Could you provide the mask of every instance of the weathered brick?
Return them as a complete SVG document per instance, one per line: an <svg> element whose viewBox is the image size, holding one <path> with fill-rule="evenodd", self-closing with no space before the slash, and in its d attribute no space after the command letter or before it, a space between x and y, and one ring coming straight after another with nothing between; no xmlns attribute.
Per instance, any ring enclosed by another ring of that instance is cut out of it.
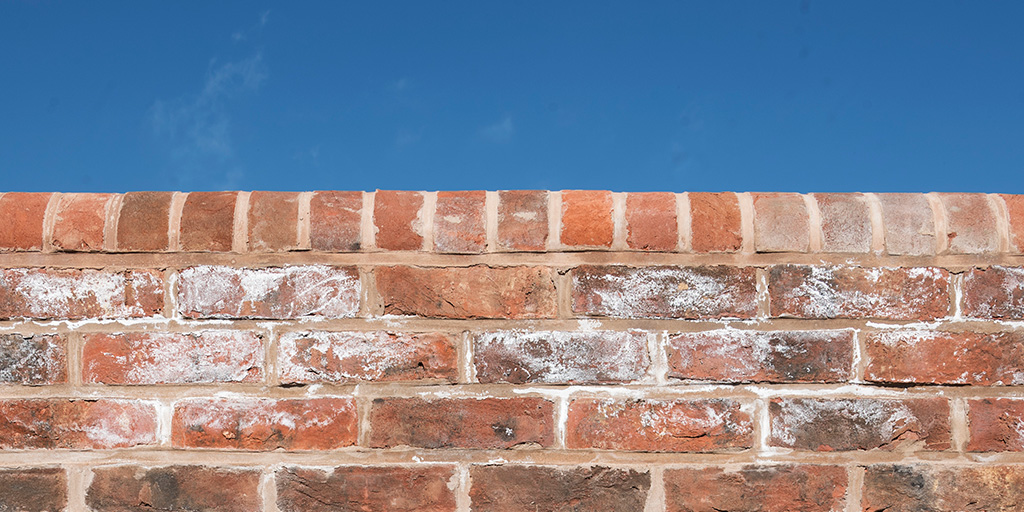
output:
<svg viewBox="0 0 1024 512"><path fill-rule="evenodd" d="M865 338L865 352L867 363L865 370L865 380L889 384L990 385L1024 385L1024 334L1016 332L998 333L945 332L925 331L898 331L868 332Z"/></svg>
<svg viewBox="0 0 1024 512"><path fill-rule="evenodd" d="M283 512L377 511L400 512L453 512L456 507L454 493L448 486L455 469L450 465L418 465L414 467L388 466L339 466L327 471L320 469L293 467L286 467L276 471L277 508Z"/></svg>
<svg viewBox="0 0 1024 512"><path fill-rule="evenodd" d="M0 447L7 449L108 449L156 444L156 407L151 403L133 400L100 399L80 400L53 398L49 399L12 399L0 400L0 430L5 434L0 439Z"/></svg>
<svg viewBox="0 0 1024 512"><path fill-rule="evenodd" d="M847 193L829 193L825 194L814 194L820 214L822 239L822 248L823 252L844 253L867 253L871 251L872 233L872 226L868 203L863 194Z"/></svg>
<svg viewBox="0 0 1024 512"><path fill-rule="evenodd" d="M228 468L204 466L172 466L151 468L138 466L114 466L93 469L93 477L86 494L86 504L93 510L99 512L160 511L195 511L248 512L262 510L262 496L259 490L261 470L253 468Z"/></svg>
<svg viewBox="0 0 1024 512"><path fill-rule="evenodd" d="M310 202L310 236L312 249L317 251L338 252L358 251L361 247L361 221L363 202L363 192L323 191L314 193Z"/></svg>
<svg viewBox="0 0 1024 512"><path fill-rule="evenodd" d="M182 251L199 252L224 252L231 251L234 231L234 217L237 192L193 192L188 194L184 203L180 221L180 247Z"/></svg>
<svg viewBox="0 0 1024 512"><path fill-rule="evenodd" d="M200 266L184 269L179 274L178 297L178 312L189 318L261 318L282 319L315 316L334 318L352 317L358 312L361 286L355 267L336 267L321 265L300 266L256 268L239 268L216 266Z"/></svg>
<svg viewBox="0 0 1024 512"><path fill-rule="evenodd" d="M280 337L278 363L282 383L291 383L438 380L453 382L457 381L457 370L455 341L450 335L442 333L398 333L382 331L370 332L338 332L309 331L286 333Z"/></svg>
<svg viewBox="0 0 1024 512"><path fill-rule="evenodd" d="M629 248L652 251L672 251L676 249L678 242L678 228L675 193L631 193L627 194L625 215L627 235L627 244Z"/></svg>
<svg viewBox="0 0 1024 512"><path fill-rule="evenodd" d="M186 399L176 402L172 423L172 445L181 448L208 448L269 451L277 449L290 450L327 450L355 445L358 430L356 406L352 398L327 398L279 399L255 398L204 398Z"/></svg>
<svg viewBox="0 0 1024 512"><path fill-rule="evenodd" d="M775 465L769 466L747 465L737 470L725 469L718 467L671 469L664 471L666 510L670 512L720 512L724 511L747 512L844 512L845 508L845 495L848 482L845 468L838 466L812 465Z"/></svg>
<svg viewBox="0 0 1024 512"><path fill-rule="evenodd" d="M429 400L414 398L380 398L374 400L370 414L371 433L369 437L369 445L374 448L389 448L404 445L425 448L477 448L506 449L517 445L534 444L544 447L550 446L553 441L553 403L540 398L521 398L443 399Z"/></svg>
<svg viewBox="0 0 1024 512"><path fill-rule="evenodd" d="M936 253L936 234L933 211L927 198L923 194L886 193L877 195L880 202L884 228L886 249L890 255L931 255Z"/></svg>
<svg viewBox="0 0 1024 512"><path fill-rule="evenodd" d="M964 274L963 283L963 314L969 317L980 318L992 318L1010 320L1024 320L1024 267L1011 267L993 266L983 269L971 269Z"/></svg>
<svg viewBox="0 0 1024 512"><path fill-rule="evenodd" d="M24 512L54 512L66 509L68 501L67 490L67 477L64 469L55 467L45 467L41 468L7 468L0 470L0 510Z"/></svg>
<svg viewBox="0 0 1024 512"><path fill-rule="evenodd" d="M497 234L499 247L504 250L517 251L542 251L546 249L549 227L548 222L548 191L499 191L498 219Z"/></svg>
<svg viewBox="0 0 1024 512"><path fill-rule="evenodd" d="M0 251L40 251L43 246L43 226L46 209L53 193L25 193L9 192L0 195L0 219L5 219L0 224Z"/></svg>
<svg viewBox="0 0 1024 512"><path fill-rule="evenodd" d="M436 209L434 217L434 243L436 251L448 253L482 253L486 246L485 215L485 191L448 192L442 191L437 193Z"/></svg>
<svg viewBox="0 0 1024 512"><path fill-rule="evenodd" d="M294 192L274 192L256 191L251 193L249 200L248 223L248 247L250 251L259 252L285 251L297 249L299 244L298 235L298 224L299 194Z"/></svg>
<svg viewBox="0 0 1024 512"><path fill-rule="evenodd" d="M775 398L769 404L771 427L770 445L802 450L837 451L882 449L886 450L907 449L911 445L927 450L946 450L950 448L949 406L945 399L819 399L801 398L785 399Z"/></svg>
<svg viewBox="0 0 1024 512"><path fill-rule="evenodd" d="M668 400L644 400L576 399L569 403L566 439L566 446L571 449L587 449L680 452L701 452L739 450L751 447L753 443L753 424L750 414L741 410L741 403L727 399Z"/></svg>
<svg viewBox="0 0 1024 512"><path fill-rule="evenodd" d="M997 228L995 212L986 194L956 194L944 193L938 195L945 211L949 252L955 254L981 254L999 251L1000 238Z"/></svg>
<svg viewBox="0 0 1024 512"><path fill-rule="evenodd" d="M742 244L742 236L741 213L737 196L731 192L722 193L688 193L691 219L691 244L693 252L734 252L740 249Z"/></svg>
<svg viewBox="0 0 1024 512"><path fill-rule="evenodd" d="M91 270L31 269L16 268L0 270L0 318L48 318L67 319L145 317L161 313L163 306L163 278L161 273L156 271L138 270L115 272Z"/></svg>
<svg viewBox="0 0 1024 512"><path fill-rule="evenodd" d="M39 385L67 383L67 359L66 355L67 341L62 335L42 335L0 334L0 384Z"/></svg>
<svg viewBox="0 0 1024 512"><path fill-rule="evenodd" d="M784 193L759 193L753 195L755 239L756 252L807 252L809 248L809 217L803 197L798 194Z"/></svg>
<svg viewBox="0 0 1024 512"><path fill-rule="evenodd" d="M405 191L385 191L379 190L375 193L374 206L374 224L376 228L376 246L382 249L391 250L423 250L423 211L424 200L421 192Z"/></svg>
<svg viewBox="0 0 1024 512"><path fill-rule="evenodd" d="M86 334L82 358L84 381L90 383L119 384L145 384L239 382L259 382L263 379L264 347L261 338L254 333L242 331L203 331L192 333L153 332L149 333Z"/></svg>
<svg viewBox="0 0 1024 512"><path fill-rule="evenodd" d="M1009 243L1011 250L1016 249L1015 253L1020 253L1024 252L1024 195L1013 195L1003 194L999 196L1005 201L1009 232Z"/></svg>
<svg viewBox="0 0 1024 512"><path fill-rule="evenodd" d="M637 268L618 266L581 265L571 271L573 312L577 314L631 318L721 318L725 317L750 318L756 314L757 305L756 300L755 269L750 267L715 266L685 267L652 266Z"/></svg>
<svg viewBox="0 0 1024 512"><path fill-rule="evenodd" d="M560 240L563 245L573 247L610 247L613 240L614 226L612 216L612 194L607 191L593 191L571 190L562 192L561 226Z"/></svg>
<svg viewBox="0 0 1024 512"><path fill-rule="evenodd" d="M819 318L873 318L899 320L929 320L947 316L949 308L948 286L949 274L946 270L932 267L894 268L870 268L834 266L779 265L770 268L769 289L771 315L775 317Z"/></svg>
<svg viewBox="0 0 1024 512"><path fill-rule="evenodd" d="M102 251L103 247L107 205L113 199L113 194L62 194L59 198L55 211L54 223L51 242L54 248L61 251Z"/></svg>
<svg viewBox="0 0 1024 512"><path fill-rule="evenodd" d="M868 466L864 478L864 486L861 509L865 511L908 512L973 511L1006 512L1019 510L1024 500L1024 465L985 465L963 466L915 464L909 465L893 465L886 464Z"/></svg>
<svg viewBox="0 0 1024 512"><path fill-rule="evenodd" d="M517 384L529 382L552 384L593 384L637 381L645 377L651 361L647 353L648 333L637 331L620 332L614 331L543 331L511 330L481 333L474 337L475 370L478 380L483 383L506 382Z"/></svg>
<svg viewBox="0 0 1024 512"><path fill-rule="evenodd" d="M670 378L723 382L846 382L852 378L854 330L812 331L767 331L722 329L704 332L680 333L669 338L667 348Z"/></svg>
<svg viewBox="0 0 1024 512"><path fill-rule="evenodd" d="M173 196L173 192L129 192L123 196L117 224L117 249L121 251L144 252L166 251L169 247L169 235L170 209Z"/></svg>
<svg viewBox="0 0 1024 512"><path fill-rule="evenodd" d="M991 398L968 400L968 418L970 435L967 451L981 452L1024 451L1024 400L1017 398Z"/></svg>
<svg viewBox="0 0 1024 512"><path fill-rule="evenodd" d="M471 470L472 486L470 490L471 507L474 512L561 512L578 511L633 512L643 510L651 484L650 474L632 469L624 469L595 466L561 468L540 466L509 465L505 466L474 466Z"/></svg>
<svg viewBox="0 0 1024 512"><path fill-rule="evenodd" d="M553 318L557 313L554 273L547 267L492 267L477 265L472 267L424 268L405 266L379 267L374 270L378 290L382 299L385 314L410 315L445 318L508 318L512 319Z"/></svg>

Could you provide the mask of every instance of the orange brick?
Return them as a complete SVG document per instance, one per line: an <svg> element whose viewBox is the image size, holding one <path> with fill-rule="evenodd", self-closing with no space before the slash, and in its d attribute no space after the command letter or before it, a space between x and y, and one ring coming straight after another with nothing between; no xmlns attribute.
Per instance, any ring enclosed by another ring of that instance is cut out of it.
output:
<svg viewBox="0 0 1024 512"><path fill-rule="evenodd" d="M613 240L614 226L612 216L612 193L607 191L589 191L573 190L562 192L561 243L567 246L574 247L610 247Z"/></svg>
<svg viewBox="0 0 1024 512"><path fill-rule="evenodd" d="M288 251L298 248L298 220L299 194L292 192L267 192L257 191L251 193L249 200L248 223L248 245L250 251L257 252Z"/></svg>
<svg viewBox="0 0 1024 512"><path fill-rule="evenodd" d="M548 199L549 195L547 191L501 191L499 195L498 218L498 244L501 249L513 251L541 251L545 250L548 238L549 225L548 214Z"/></svg>
<svg viewBox="0 0 1024 512"><path fill-rule="evenodd" d="M486 246L485 217L485 191L449 192L437 192L436 212L434 216L434 242L436 251L450 253L482 253Z"/></svg>
<svg viewBox="0 0 1024 512"><path fill-rule="evenodd" d="M981 254L999 252L1000 238L997 229L995 213L986 194L938 194L946 213L948 245L950 254Z"/></svg>
<svg viewBox="0 0 1024 512"><path fill-rule="evenodd" d="M936 253L936 235L933 211L927 198L922 194L887 193L877 195L880 201L884 227L886 249L890 255L931 255Z"/></svg>
<svg viewBox="0 0 1024 512"><path fill-rule="evenodd" d="M872 233L872 226L867 199L863 194L829 193L825 194L814 194L821 217L822 247L823 252L854 253L867 253L871 251Z"/></svg>
<svg viewBox="0 0 1024 512"><path fill-rule="evenodd" d="M1007 214L1009 226L1009 239L1011 250L1015 249L1016 254L1024 253L1024 195L1013 195L1003 194L1001 196L1006 205Z"/></svg>
<svg viewBox="0 0 1024 512"><path fill-rule="evenodd" d="M803 197L798 194L759 193L753 195L755 239L755 247L758 252L807 252L809 248L809 217Z"/></svg>
<svg viewBox="0 0 1024 512"><path fill-rule="evenodd" d="M671 193L628 193L626 204L627 245L633 249L656 251L672 251L676 249L678 242L678 227L675 195Z"/></svg>
<svg viewBox="0 0 1024 512"><path fill-rule="evenodd" d="M311 226L310 233L312 249L317 251L338 252L358 251L361 247L361 221L363 202L363 192L348 192L326 191L316 193L312 196L310 206Z"/></svg>
<svg viewBox="0 0 1024 512"><path fill-rule="evenodd" d="M260 492L261 470L249 468L224 468L199 465L185 466L146 467L126 465L95 468L84 500L91 511L130 511L153 510L167 511L204 510L223 512L248 512L262 510L263 497Z"/></svg>
<svg viewBox="0 0 1024 512"><path fill-rule="evenodd" d="M376 246L381 249L392 250L423 250L423 220L422 213L424 202L422 192L404 191L389 191L379 190L375 193L374 206L374 224L376 228Z"/></svg>
<svg viewBox="0 0 1024 512"><path fill-rule="evenodd" d="M168 230L170 211L173 193L169 192L130 192L123 196L117 227L117 250L122 251L134 251L145 252L166 251L169 247L169 235Z"/></svg>
<svg viewBox="0 0 1024 512"><path fill-rule="evenodd" d="M426 400L417 398L374 398L370 415L371 433L368 445L374 448L388 448L403 445L425 448L480 448L503 449L526 443L535 443L542 447L550 446L554 439L554 403L540 398L483 398Z"/></svg>
<svg viewBox="0 0 1024 512"><path fill-rule="evenodd" d="M741 248L742 242L741 212L736 194L731 192L722 193L689 193L691 224L691 243L693 252L735 252Z"/></svg>
<svg viewBox="0 0 1024 512"><path fill-rule="evenodd" d="M9 192L0 196L0 219L5 219L0 224L0 250L39 251L43 246L43 226L46 208L53 194L49 193L21 193Z"/></svg>
<svg viewBox="0 0 1024 512"><path fill-rule="evenodd" d="M234 231L234 217L237 192L193 192L188 194L184 204L180 222L180 245L182 251L226 252L231 250Z"/></svg>
<svg viewBox="0 0 1024 512"><path fill-rule="evenodd" d="M797 511L806 512L832 512L845 510L845 499L847 484L847 471L841 466L809 465L748 465L738 469L717 467L670 469L664 473L667 510L675 512L687 511L702 512L731 511L785 512Z"/></svg>
<svg viewBox="0 0 1024 512"><path fill-rule="evenodd" d="M86 252L103 250L104 232L107 205L113 199L113 194L64 194L60 196L55 213L55 217L51 243L57 250L66 251L81 251Z"/></svg>
<svg viewBox="0 0 1024 512"><path fill-rule="evenodd" d="M111 449L156 444L156 407L143 401L106 399L76 400L53 398L49 399L12 399L0 400L0 430L5 433L0 439L0 449Z"/></svg>

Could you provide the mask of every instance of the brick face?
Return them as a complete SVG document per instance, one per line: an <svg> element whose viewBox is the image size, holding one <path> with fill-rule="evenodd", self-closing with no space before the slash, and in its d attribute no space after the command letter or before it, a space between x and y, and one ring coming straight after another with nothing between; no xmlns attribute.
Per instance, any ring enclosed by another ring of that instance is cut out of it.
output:
<svg viewBox="0 0 1024 512"><path fill-rule="evenodd" d="M894 255L904 255L911 256L936 254L936 231L934 221L934 214L926 197L920 194L878 194L885 230L884 234L887 253Z"/></svg>
<svg viewBox="0 0 1024 512"><path fill-rule="evenodd" d="M758 252L807 252L809 248L809 216L803 198L797 194L762 194L754 194L753 198L755 217L755 247Z"/></svg>
<svg viewBox="0 0 1024 512"><path fill-rule="evenodd" d="M263 379L264 349L263 339L253 333L226 331L206 331L186 334L170 333L86 334L82 358L84 382L118 384L175 384L227 382L259 382Z"/></svg>
<svg viewBox="0 0 1024 512"><path fill-rule="evenodd" d="M979 269L972 269L966 272L963 279L964 309L964 315L968 317L981 318L993 318L1009 320L1017 320L1024 319L1024 267L1010 267L994 266L989 268Z"/></svg>
<svg viewBox="0 0 1024 512"><path fill-rule="evenodd" d="M434 237L435 251L448 253L481 253L486 247L485 214L485 193L480 190L470 192L438 192L434 222Z"/></svg>
<svg viewBox="0 0 1024 512"><path fill-rule="evenodd" d="M650 474L641 471L597 466L564 468L529 466L475 466L471 472L473 485L469 493L473 511L490 512L523 512L544 511L599 510L621 512L642 510L651 486Z"/></svg>
<svg viewBox="0 0 1024 512"><path fill-rule="evenodd" d="M739 250L742 244L742 219L738 199L735 193L728 192L724 193L689 193L688 197L690 205L691 225L691 239L692 249L696 252L733 252Z"/></svg>
<svg viewBox="0 0 1024 512"><path fill-rule="evenodd" d="M543 448L553 443L553 402L538 398L525 398L447 399L429 400L414 398L374 399L370 417L371 432L369 446L376 448L385 448L403 445L425 448L507 448L533 442Z"/></svg>
<svg viewBox="0 0 1024 512"><path fill-rule="evenodd" d="M421 250L423 246L424 200L422 194L418 192L398 191L377 191L375 194L373 219L376 232L376 244L379 248L389 250Z"/></svg>
<svg viewBox="0 0 1024 512"><path fill-rule="evenodd" d="M0 509L13 511L44 512L64 510L68 503L67 476L64 469L52 467L26 468L4 469L0 470Z"/></svg>
<svg viewBox="0 0 1024 512"><path fill-rule="evenodd" d="M88 270L15 269L0 269L0 318L74 319L93 318L135 318L152 316L163 312L163 277L159 272L142 270L115 272Z"/></svg>
<svg viewBox="0 0 1024 512"><path fill-rule="evenodd" d="M478 380L483 383L505 382L517 384L527 383L566 384L591 384L639 381L645 377L650 366L650 358L646 351L650 334L638 331L628 332L601 331L587 332L531 331L497 331L476 335L474 339L475 370Z"/></svg>
<svg viewBox="0 0 1024 512"><path fill-rule="evenodd" d="M193 192L188 194L183 206L180 222L180 246L182 251L200 251L225 252L231 250L234 233L235 207L237 192Z"/></svg>
<svg viewBox="0 0 1024 512"><path fill-rule="evenodd" d="M454 337L443 333L398 333L381 331L371 332L332 332L315 331L284 334L280 339L279 358L278 364L282 381L288 383L323 382L394 381L437 380L453 382L457 379L456 350Z"/></svg>
<svg viewBox="0 0 1024 512"><path fill-rule="evenodd" d="M227 512L249 512L261 509L262 499L259 491L260 471L249 468L225 468L201 466L172 466L151 468L136 466L113 466L95 469L86 494L86 503L91 510L102 511L153 510L217 510Z"/></svg>
<svg viewBox="0 0 1024 512"><path fill-rule="evenodd" d="M654 251L671 251L676 248L678 241L678 233L675 195L671 193L631 193L627 195L625 215L627 231L627 237L626 241L629 248L634 249Z"/></svg>
<svg viewBox="0 0 1024 512"><path fill-rule="evenodd" d="M276 473L277 497L277 508L283 512L311 512L345 510L375 510L397 512L449 512L455 510L455 497L448 484L453 474L453 467L432 465L412 467L392 466L379 467L347 466L334 467L330 470L296 467L284 467Z"/></svg>
<svg viewBox="0 0 1024 512"><path fill-rule="evenodd" d="M613 240L614 223L612 215L612 194L605 191L562 191L561 225L561 244L572 247L610 247Z"/></svg>
<svg viewBox="0 0 1024 512"><path fill-rule="evenodd" d="M799 511L808 512L841 512L845 510L845 495L848 482L845 468L836 466L795 465L791 466L745 466L736 471L727 471L720 468L691 468L666 470L665 477L666 510L673 512L691 511L695 512L742 511L777 512Z"/></svg>
<svg viewBox="0 0 1024 512"><path fill-rule="evenodd" d="M363 194L359 192L328 191L314 193L310 201L310 232L311 246L313 250L333 252L358 251L361 247L361 225L363 202Z"/></svg>
<svg viewBox="0 0 1024 512"><path fill-rule="evenodd" d="M169 236L170 208L174 194L170 192L131 192L124 195L122 202L117 225L117 249L123 251L166 251L169 247Z"/></svg>
<svg viewBox="0 0 1024 512"><path fill-rule="evenodd" d="M0 334L0 383L7 384L34 385L59 384L67 382L67 339L60 335L36 335Z"/></svg>
<svg viewBox="0 0 1024 512"><path fill-rule="evenodd" d="M6 220L0 223L0 250L30 251L42 249L43 244L43 233L45 212L53 194L49 193L23 193L9 192L0 196L0 217Z"/></svg>
<svg viewBox="0 0 1024 512"><path fill-rule="evenodd" d="M917 442L925 450L947 450L950 446L949 405L944 399L887 400L881 399L783 399L777 398L768 403L771 420L770 445L801 450L838 451L884 449L893 451Z"/></svg>
<svg viewBox="0 0 1024 512"><path fill-rule="evenodd" d="M869 332L865 338L865 352L866 360L865 377L868 381L891 384L931 384L984 386L999 385L1024 385L1024 336L1018 332L996 333L946 332L912 330L904 331Z"/></svg>
<svg viewBox="0 0 1024 512"><path fill-rule="evenodd" d="M107 207L114 196L107 194L65 194L60 196L55 212L55 221L51 243L55 249L63 251L99 251L103 249Z"/></svg>
<svg viewBox="0 0 1024 512"><path fill-rule="evenodd" d="M546 247L549 229L548 210L549 193L545 191L500 191L499 196L497 233L499 247L504 250L527 251L543 251Z"/></svg>
<svg viewBox="0 0 1024 512"><path fill-rule="evenodd" d="M0 447L7 449L111 449L156 444L156 409L150 403L130 400L8 399L0 401L0 429L6 434L0 441Z"/></svg>
<svg viewBox="0 0 1024 512"><path fill-rule="evenodd" d="M298 228L299 194L287 192L268 192L258 191L251 193L249 200L248 223L248 246L251 251L260 252L284 251L298 248Z"/></svg>
<svg viewBox="0 0 1024 512"><path fill-rule="evenodd" d="M957 466L918 464L881 464L867 467L864 479L862 510L902 512L969 510L990 511L1015 511L1024 501L1024 465Z"/></svg>
<svg viewBox="0 0 1024 512"><path fill-rule="evenodd" d="M861 194L835 194L814 194L821 218L822 248L823 252L852 253L867 253L871 250L872 235L873 231L867 199Z"/></svg>

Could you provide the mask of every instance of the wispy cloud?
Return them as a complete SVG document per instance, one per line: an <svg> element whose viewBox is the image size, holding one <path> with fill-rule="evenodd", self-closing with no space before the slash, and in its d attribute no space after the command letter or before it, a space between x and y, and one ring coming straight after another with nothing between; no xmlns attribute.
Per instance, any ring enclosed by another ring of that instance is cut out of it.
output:
<svg viewBox="0 0 1024 512"><path fill-rule="evenodd" d="M502 120L481 129L480 134L486 139L498 143L505 143L510 141L515 133L515 128L511 116L505 116Z"/></svg>
<svg viewBox="0 0 1024 512"><path fill-rule="evenodd" d="M241 42L247 40L254 32L258 32L267 25L271 10L264 10L261 14L257 23L247 29L240 29L233 32L231 37L234 42Z"/></svg>

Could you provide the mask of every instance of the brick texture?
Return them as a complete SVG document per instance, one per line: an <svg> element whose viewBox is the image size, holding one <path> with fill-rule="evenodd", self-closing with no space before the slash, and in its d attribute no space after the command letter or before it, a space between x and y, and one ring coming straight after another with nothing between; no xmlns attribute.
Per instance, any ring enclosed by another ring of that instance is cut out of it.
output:
<svg viewBox="0 0 1024 512"><path fill-rule="evenodd" d="M227 512L249 512L261 509L262 499L259 490L260 472L250 468L224 468L201 466L174 466L149 468L137 466L114 466L96 469L86 495L86 503L92 510L103 511L156 510L215 510Z"/></svg>
<svg viewBox="0 0 1024 512"><path fill-rule="evenodd" d="M371 447L384 448L404 445L426 448L510 448L517 445L534 444L544 447L553 443L553 403L540 398L482 399L450 399L428 400L413 398L374 399L370 416L371 433L369 443Z"/></svg>
<svg viewBox="0 0 1024 512"><path fill-rule="evenodd" d="M994 266L982 269L972 269L965 273L963 280L964 315L968 317L1014 320L1024 319L1024 267L1010 267Z"/></svg>
<svg viewBox="0 0 1024 512"><path fill-rule="evenodd" d="M37 251L42 249L43 243L43 233L45 212L53 194L49 193L23 193L9 192L0 196L0 218L5 219L0 225L0 250L9 251Z"/></svg>
<svg viewBox="0 0 1024 512"><path fill-rule="evenodd" d="M377 191L375 195L373 216L376 233L376 244L379 248L389 250L421 250L423 246L424 213L423 215L424 200L422 194L418 192L400 191Z"/></svg>
<svg viewBox="0 0 1024 512"><path fill-rule="evenodd" d="M521 466L479 466L472 469L471 474L473 485L469 493L473 511L490 512L546 512L580 510L602 510L618 512L642 510L650 488L650 474L640 471L597 466L564 468Z"/></svg>
<svg viewBox="0 0 1024 512"><path fill-rule="evenodd" d="M67 251L98 251L103 250L107 208L113 197L109 194L63 194L59 198L55 212L55 219L51 243L56 250Z"/></svg>
<svg viewBox="0 0 1024 512"><path fill-rule="evenodd" d="M553 384L591 384L639 381L646 376L651 363L647 351L650 334L638 331L625 332L605 331L581 332L547 331L499 331L478 334L474 340L475 368L477 379L482 383L505 382L519 384L530 382Z"/></svg>
<svg viewBox="0 0 1024 512"><path fill-rule="evenodd" d="M605 191L562 191L561 226L561 244L572 247L610 247L613 241L614 223L612 215L612 194Z"/></svg>
<svg viewBox="0 0 1024 512"><path fill-rule="evenodd" d="M739 250L742 244L742 219L738 199L735 193L728 192L724 193L692 193L688 194L690 206L691 224L691 239L692 249L696 252L733 252Z"/></svg>
<svg viewBox="0 0 1024 512"><path fill-rule="evenodd" d="M237 192L193 192L188 194L183 206L180 221L180 246L182 251L201 251L224 252L231 251L234 233L235 207Z"/></svg>
<svg viewBox="0 0 1024 512"><path fill-rule="evenodd" d="M42 468L20 468L0 470L0 509L13 511L36 512L45 512L61 510L65 510L68 502L67 477L64 469L51 467Z"/></svg>
<svg viewBox="0 0 1024 512"><path fill-rule="evenodd" d="M324 512L342 510L374 510L396 512L447 512L455 510L455 497L448 484L453 474L452 466L424 466L410 467L394 466L376 467L354 466L341 466L327 470L297 467L284 467L276 473L277 507L283 512Z"/></svg>
<svg viewBox="0 0 1024 512"><path fill-rule="evenodd" d="M485 193L481 191L469 192L438 192L434 220L434 237L435 251L448 253L481 253L486 247L485 212Z"/></svg>
<svg viewBox="0 0 1024 512"><path fill-rule="evenodd" d="M923 450L944 450L950 448L949 405L944 399L889 400L879 399L787 399L777 398L768 403L771 422L770 445L802 450L833 451L885 449L899 449L909 444L920 444Z"/></svg>
<svg viewBox="0 0 1024 512"><path fill-rule="evenodd" d="M548 240L549 223L548 216L548 191L500 191L497 222L497 233L499 247L504 250L517 251L544 251Z"/></svg>
<svg viewBox="0 0 1024 512"><path fill-rule="evenodd" d="M627 231L627 244L629 248L634 249L654 251L671 251L676 248L678 241L678 233L675 195L671 193L631 193L627 195L625 215Z"/></svg>
<svg viewBox="0 0 1024 512"><path fill-rule="evenodd" d="M454 337L443 333L398 333L381 331L371 332L333 332L314 331L284 334L280 339L279 362L282 383L321 382L396 381L435 380L454 382L457 378L456 349Z"/></svg>
<svg viewBox="0 0 1024 512"><path fill-rule="evenodd" d="M163 312L163 277L159 272L142 270L118 272L70 269L62 270L13 268L0 270L0 318L72 319L93 318L135 318L152 316Z"/></svg>
<svg viewBox="0 0 1024 512"><path fill-rule="evenodd" d="M803 198L797 194L762 194L754 194L753 200L755 215L755 247L758 252L807 252L809 248L809 216Z"/></svg>
<svg viewBox="0 0 1024 512"><path fill-rule="evenodd" d="M257 191L251 193L249 200L248 220L247 224L248 232L248 244L249 250L257 252L286 251L298 248L299 243L298 236L299 193L286 192L269 192Z"/></svg>
<svg viewBox="0 0 1024 512"><path fill-rule="evenodd" d="M936 233L933 211L926 197L920 194L878 194L885 230L884 234L887 253L894 255L930 255L936 253Z"/></svg>
<svg viewBox="0 0 1024 512"><path fill-rule="evenodd" d="M822 248L823 252L849 253L868 253L871 248L873 231L867 199L861 194L835 194L813 194L818 206L821 219Z"/></svg>
<svg viewBox="0 0 1024 512"><path fill-rule="evenodd" d="M133 400L8 399L0 401L0 430L6 433L0 440L0 447L7 449L111 449L155 444L157 423L156 410L151 403Z"/></svg>
<svg viewBox="0 0 1024 512"><path fill-rule="evenodd" d="M931 384L984 386L999 385L1024 385L1024 335L1016 332L1000 333L943 332L910 330L867 333L865 340L865 353L867 361L865 376L868 381L891 384Z"/></svg>
<svg viewBox="0 0 1024 512"><path fill-rule="evenodd" d="M359 192L328 191L313 193L310 202L310 240L312 249L317 251L338 252L358 251L361 247L361 225L363 202L363 194Z"/></svg>
<svg viewBox="0 0 1024 512"><path fill-rule="evenodd" d="M132 192L124 195L122 202L117 224L117 248L121 251L155 252L169 250L169 228L171 204L174 194L170 192Z"/></svg>
<svg viewBox="0 0 1024 512"><path fill-rule="evenodd" d="M0 383L7 384L32 385L63 384L67 382L67 341L64 335L41 335L0 334Z"/></svg>
<svg viewBox="0 0 1024 512"><path fill-rule="evenodd" d="M169 384L235 382L259 382L263 379L264 349L263 340L255 333L228 331L202 331L194 333L152 333L86 334L82 358L84 382L111 384Z"/></svg>
<svg viewBox="0 0 1024 512"><path fill-rule="evenodd" d="M845 495L848 482L845 468L834 466L795 465L791 466L745 466L736 471L727 471L720 468L699 468L673 469L665 471L666 510L674 512L688 511L699 512L738 511L781 512L795 511L812 512L841 512L845 510Z"/></svg>
<svg viewBox="0 0 1024 512"><path fill-rule="evenodd" d="M864 488L861 506L863 510L900 512L969 510L988 511L1011 511L1017 509L1024 500L1024 465L957 466L916 464L880 464L867 467L864 479Z"/></svg>

